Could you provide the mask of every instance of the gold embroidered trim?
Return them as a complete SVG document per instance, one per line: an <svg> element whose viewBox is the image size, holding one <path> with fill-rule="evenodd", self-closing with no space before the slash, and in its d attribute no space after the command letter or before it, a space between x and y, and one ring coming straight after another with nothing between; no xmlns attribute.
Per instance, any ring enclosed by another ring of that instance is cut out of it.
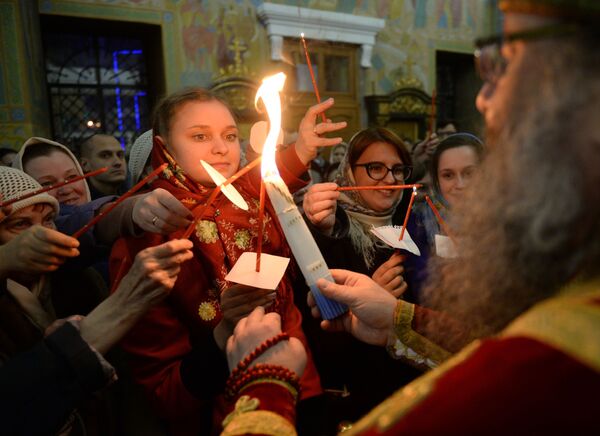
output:
<svg viewBox="0 0 600 436"><path fill-rule="evenodd" d="M391 344L395 358L402 357L412 360L419 364L424 364L433 368L449 358L452 354L412 329L412 322L414 318L415 305L399 300L396 306L394 314L394 332L400 344Z"/></svg>
<svg viewBox="0 0 600 436"><path fill-rule="evenodd" d="M252 434L256 434L272 436L296 436L297 434L293 424L281 416L273 412L262 410L252 411L239 414L226 426L220 436L234 436Z"/></svg>
<svg viewBox="0 0 600 436"><path fill-rule="evenodd" d="M295 403L298 397L298 391L290 384L283 381L271 378L260 378L249 383L245 385L241 388L239 392L241 393L245 390L254 385L268 383L276 384L288 390L293 397Z"/></svg>
<svg viewBox="0 0 600 436"><path fill-rule="evenodd" d="M242 414L247 412L256 410L260 406L260 401L256 398L252 398L247 395L243 395L237 400L233 411L226 416L222 422L222 426L225 427L234 419L238 416Z"/></svg>
<svg viewBox="0 0 600 436"><path fill-rule="evenodd" d="M502 333L501 337L514 336L518 335L532 337L547 343L569 354L596 369L600 371L600 342L597 338L600 324L600 306L588 303L591 298L600 298L600 280L567 288L561 295L538 305L517 319ZM344 436L359 434L375 427L380 431L388 430L429 395L438 379L451 369L468 359L479 346L481 341L475 341L437 368L427 373L394 394L378 406L346 432ZM405 319L408 308L396 308L395 321Z"/></svg>
<svg viewBox="0 0 600 436"><path fill-rule="evenodd" d="M539 304L510 324L501 336L524 336L533 338L561 351L588 366L600 372L600 306L596 304L590 304L590 299L600 299L600 282L596 281L583 284L579 284L565 290L562 295Z"/></svg>
<svg viewBox="0 0 600 436"><path fill-rule="evenodd" d="M355 424L348 430L344 432L344 436L350 436L360 434L374 428L381 432L386 431L394 425L429 395L438 379L442 377L447 371L460 364L470 356L476 349L480 345L480 341L474 341L459 353L446 361L442 365L420 377L395 393Z"/></svg>

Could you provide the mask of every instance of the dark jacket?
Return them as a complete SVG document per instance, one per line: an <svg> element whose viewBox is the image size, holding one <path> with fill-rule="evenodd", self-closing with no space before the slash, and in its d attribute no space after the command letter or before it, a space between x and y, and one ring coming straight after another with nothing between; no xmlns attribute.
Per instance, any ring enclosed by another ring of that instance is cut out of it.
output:
<svg viewBox="0 0 600 436"><path fill-rule="evenodd" d="M82 403L94 392L107 385L110 381L105 374L97 356L82 338L74 326L67 323L45 338L42 333L19 309L18 305L6 291L3 282L0 291L0 409L1 434L9 435L51 435L60 430L76 407Z"/></svg>
<svg viewBox="0 0 600 436"><path fill-rule="evenodd" d="M331 333L323 331L320 327L320 320L313 318L306 303L307 288L299 279L295 287L296 305L301 309L303 317L303 327L309 343L325 393L312 408L310 413L299 409L298 421L302 423L302 414L307 413L313 414L312 422L319 423L310 428L300 428L301 433L316 435L332 435L337 434L339 424L344 421L353 422L357 420L390 395L397 389L420 375L421 371L416 369L401 361L392 359L384 348L366 344L345 333ZM336 228L333 237L325 236L306 219L308 225L320 249L329 268L342 268L371 276L377 267L391 256L395 249L390 248L378 250L373 267L368 269L361 253L356 253L349 237L349 223L347 214L339 207L336 213ZM404 276L410 288L412 280L420 279L418 275L423 269L426 261L409 253L403 252L407 257ZM393 219L393 223L401 225L404 215ZM407 227L412 237L411 228Z"/></svg>

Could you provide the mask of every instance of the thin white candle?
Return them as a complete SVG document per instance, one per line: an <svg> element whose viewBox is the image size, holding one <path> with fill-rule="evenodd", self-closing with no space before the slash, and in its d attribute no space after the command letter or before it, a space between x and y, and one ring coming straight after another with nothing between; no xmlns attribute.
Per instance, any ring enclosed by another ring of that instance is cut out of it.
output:
<svg viewBox="0 0 600 436"><path fill-rule="evenodd" d="M275 161L275 152L277 140L281 125L281 106L279 93L283 88L286 77L282 72L275 75L265 78L256 95L256 100L263 99L270 121L270 129L263 149L261 171L266 190L273 206L288 243L305 279L313 294L324 319L332 319L342 314L347 310L344 305L323 296L316 285L317 280L321 278L331 281L333 280L325 261L316 243L293 200L288 188L279 174Z"/></svg>

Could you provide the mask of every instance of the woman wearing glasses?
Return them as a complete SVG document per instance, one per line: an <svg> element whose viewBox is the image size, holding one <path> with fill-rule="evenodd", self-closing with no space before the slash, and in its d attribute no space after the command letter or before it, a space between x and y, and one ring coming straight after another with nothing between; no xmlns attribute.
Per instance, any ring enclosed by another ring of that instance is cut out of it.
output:
<svg viewBox="0 0 600 436"><path fill-rule="evenodd" d="M402 140L389 130L382 128L369 128L359 132L350 140L348 150L340 165L335 183L322 183L311 186L304 197L303 206L306 219L329 267L347 269L369 275L396 297L407 296L407 282L410 290L409 270L419 268L422 259L412 255L400 255L369 232L371 227L395 224L402 225L409 197L402 190L336 191L337 186L380 186L402 184L411 176L411 158ZM400 361L394 361L380 349L361 342L348 335L325 332L320 329L318 321L305 312L303 325L313 353L325 392L323 410L328 411L320 420L328 423L328 434L336 434L341 421L352 421L366 413L370 408L385 398L398 387L405 384L418 375L419 371Z"/></svg>
<svg viewBox="0 0 600 436"><path fill-rule="evenodd" d="M378 127L363 130L354 135L349 144L348 151L341 163L335 183L323 183L312 186L304 197L303 208L308 222L330 268L344 268L372 276L375 281L395 296L400 297L407 289L402 262L406 255L400 255L370 232L370 228L393 224L402 225L407 201L401 202L403 198L403 190L388 190L336 191L337 186L380 186L402 184L410 177L412 166L411 158L402 140L389 130Z"/></svg>

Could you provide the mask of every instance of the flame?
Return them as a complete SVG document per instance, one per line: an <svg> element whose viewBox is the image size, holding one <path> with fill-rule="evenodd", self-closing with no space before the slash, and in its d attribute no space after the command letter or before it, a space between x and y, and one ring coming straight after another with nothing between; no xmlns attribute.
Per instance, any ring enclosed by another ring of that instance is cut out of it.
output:
<svg viewBox="0 0 600 436"><path fill-rule="evenodd" d="M275 154L279 133L281 129L281 103L279 94L282 90L287 76L283 73L279 73L263 79L262 84L258 90L255 99L255 104L262 98L270 121L270 128L263 148L262 155L261 174L263 179L267 178L271 175L279 175L275 159Z"/></svg>

